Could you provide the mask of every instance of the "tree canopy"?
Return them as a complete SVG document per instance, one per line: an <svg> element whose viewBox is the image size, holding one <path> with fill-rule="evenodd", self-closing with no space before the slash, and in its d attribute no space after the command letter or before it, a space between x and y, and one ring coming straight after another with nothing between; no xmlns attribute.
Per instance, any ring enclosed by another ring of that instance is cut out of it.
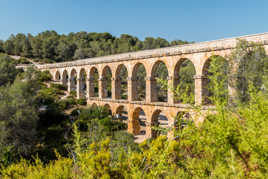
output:
<svg viewBox="0 0 268 179"><path fill-rule="evenodd" d="M84 32L70 33L67 35L61 35L54 31L45 31L35 36L28 34L27 35L20 33L15 35L11 35L6 41L0 41L0 52L4 52L10 55L15 55L27 57L32 58L44 63L51 62L57 62L68 61L78 59L88 58L113 54L128 52L172 46L185 44L190 42L179 40L175 40L170 42L162 38L146 37L144 41L141 40L136 37L127 34L123 34L119 37L116 37L107 32L103 33L99 33L91 32L93 33Z"/></svg>

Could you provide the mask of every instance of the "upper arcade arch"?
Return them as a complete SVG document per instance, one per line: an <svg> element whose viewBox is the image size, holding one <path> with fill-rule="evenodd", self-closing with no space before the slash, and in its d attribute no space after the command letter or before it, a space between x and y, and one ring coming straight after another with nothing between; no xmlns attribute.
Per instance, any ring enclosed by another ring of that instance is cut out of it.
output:
<svg viewBox="0 0 268 179"><path fill-rule="evenodd" d="M70 90L72 91L76 91L77 89L77 73L76 69L72 69L70 73Z"/></svg>
<svg viewBox="0 0 268 179"><path fill-rule="evenodd" d="M90 68L89 75L89 97L99 97L99 77L100 79L98 69L94 66Z"/></svg>
<svg viewBox="0 0 268 179"><path fill-rule="evenodd" d="M173 73L173 82L174 94L174 98L173 96L174 103L187 103L194 104L195 86L195 79L196 72L195 67L191 60L187 58L180 58L176 63Z"/></svg>
<svg viewBox="0 0 268 179"><path fill-rule="evenodd" d="M61 76L59 71L56 71L54 79L56 80L54 81L60 81L61 80Z"/></svg>
<svg viewBox="0 0 268 179"><path fill-rule="evenodd" d="M64 70L61 76L62 76L62 83L65 87L66 85L67 87L69 78L67 70Z"/></svg>
<svg viewBox="0 0 268 179"><path fill-rule="evenodd" d="M79 74L79 79L78 77L79 83L79 87L78 85L79 89L79 97L86 98L87 94L87 83L86 85L87 78L87 74L85 68L81 68L83 69L80 69Z"/></svg>
<svg viewBox="0 0 268 179"><path fill-rule="evenodd" d="M147 72L144 64L139 62L135 64L132 70L132 79L131 77L132 83L132 89L131 87L132 95L132 99L130 100L137 101L145 101L146 93L146 78L148 73Z"/></svg>
<svg viewBox="0 0 268 179"><path fill-rule="evenodd" d="M167 102L168 100L168 91L167 87L165 88L163 88L163 84L157 80L163 80L163 82L167 81L169 76L169 72L166 63L160 60L156 61L152 67L151 72L150 86L151 90L151 102Z"/></svg>
<svg viewBox="0 0 268 179"><path fill-rule="evenodd" d="M103 68L101 78L101 97L104 98L112 98L112 72L111 68L107 65Z"/></svg>
<svg viewBox="0 0 268 179"><path fill-rule="evenodd" d="M128 71L127 67L123 64L119 64L117 68L115 74L115 99L128 99Z"/></svg>
<svg viewBox="0 0 268 179"><path fill-rule="evenodd" d="M214 103L213 99L215 99L213 97L219 98L220 97L227 99L228 95L228 74L229 68L228 61L223 57L219 55L211 55L205 62L203 66L202 73L202 79L203 77L202 84L202 103L205 104L212 104Z"/></svg>

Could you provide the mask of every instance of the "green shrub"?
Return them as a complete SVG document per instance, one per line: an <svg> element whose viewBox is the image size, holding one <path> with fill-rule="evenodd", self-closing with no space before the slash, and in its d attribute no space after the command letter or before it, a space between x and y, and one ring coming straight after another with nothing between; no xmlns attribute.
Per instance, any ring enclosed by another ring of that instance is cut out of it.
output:
<svg viewBox="0 0 268 179"><path fill-rule="evenodd" d="M51 87L56 89L66 91L67 89L67 87L65 85L61 84L59 84L51 83Z"/></svg>
<svg viewBox="0 0 268 179"><path fill-rule="evenodd" d="M18 62L16 63L21 64L31 64L31 62L27 59L22 57L16 61Z"/></svg>

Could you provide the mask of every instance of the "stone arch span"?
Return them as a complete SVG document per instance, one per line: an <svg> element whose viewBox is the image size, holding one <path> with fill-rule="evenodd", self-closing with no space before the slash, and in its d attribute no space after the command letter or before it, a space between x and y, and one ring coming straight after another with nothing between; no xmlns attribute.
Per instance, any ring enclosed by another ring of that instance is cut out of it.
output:
<svg viewBox="0 0 268 179"><path fill-rule="evenodd" d="M195 67L193 63L190 59L186 58L182 58L176 63L173 74L173 79L174 97L173 96L174 103L187 103L194 104L195 102L195 79L196 71Z"/></svg>
<svg viewBox="0 0 268 179"><path fill-rule="evenodd" d="M113 115L111 106L108 104L106 104L102 107L106 108L104 109L107 110L109 114L109 115Z"/></svg>
<svg viewBox="0 0 268 179"><path fill-rule="evenodd" d="M156 109L153 113L151 119L151 128L150 133L151 131L151 137L154 138L158 137L160 135L167 135L167 131L164 131L168 128L169 124L168 118L165 113L165 112L159 109Z"/></svg>
<svg viewBox="0 0 268 179"><path fill-rule="evenodd" d="M112 98L112 72L111 68L107 65L103 68L101 78L101 97L104 98Z"/></svg>
<svg viewBox="0 0 268 179"><path fill-rule="evenodd" d="M98 69L96 67L92 67L89 72L89 97L99 97L99 77L100 79Z"/></svg>
<svg viewBox="0 0 268 179"><path fill-rule="evenodd" d="M117 107L116 110L115 114L115 118L125 123L129 122L128 121L128 110L126 105L121 105Z"/></svg>
<svg viewBox="0 0 268 179"><path fill-rule="evenodd" d="M62 76L62 83L65 87L66 85L67 87L69 78L67 70L64 70L61 76Z"/></svg>
<svg viewBox="0 0 268 179"><path fill-rule="evenodd" d="M76 91L77 89L77 73L76 69L72 69L70 73L70 90L72 91Z"/></svg>
<svg viewBox="0 0 268 179"><path fill-rule="evenodd" d="M128 99L128 71L127 67L123 64L119 64L117 68L115 74L115 99Z"/></svg>
<svg viewBox="0 0 268 179"><path fill-rule="evenodd" d="M160 79L165 81L167 82L169 75L168 69L167 66L164 61L158 60L157 63L156 61L152 67L151 72L150 86L151 90L151 102L167 102L168 100L168 91L167 87L163 87L166 85L160 83L158 80Z"/></svg>
<svg viewBox="0 0 268 179"><path fill-rule="evenodd" d="M87 84L86 86L87 74L85 68L81 68L83 69L80 69L78 81L79 83L78 87L79 85L79 97L84 98L86 98L87 94Z"/></svg>
<svg viewBox="0 0 268 179"><path fill-rule="evenodd" d="M144 64L140 62L139 62L135 64L132 71L132 76L131 81L132 79L132 89L131 87L132 95L132 100L135 101L145 101L146 93L146 82L147 72Z"/></svg>
<svg viewBox="0 0 268 179"><path fill-rule="evenodd" d="M61 80L61 76L59 71L57 70L55 74L55 78L54 76L55 81L60 81Z"/></svg>
<svg viewBox="0 0 268 179"><path fill-rule="evenodd" d="M228 74L229 68L228 61L223 57L219 55L213 55L206 59L206 60L203 66L202 71L202 103L206 105L210 105L213 104L213 96L217 95L218 97L222 97L227 98L228 96ZM219 89L216 89L215 84L216 83L220 84ZM213 78L213 79L210 77L217 77L217 79ZM222 94L217 94L217 93L221 93Z"/></svg>
<svg viewBox="0 0 268 179"><path fill-rule="evenodd" d="M140 142L148 138L147 133L148 124L147 121L145 111L140 107L136 107L138 108L135 108L132 114L132 118L130 122L129 129L131 132L136 138L136 140L138 140Z"/></svg>

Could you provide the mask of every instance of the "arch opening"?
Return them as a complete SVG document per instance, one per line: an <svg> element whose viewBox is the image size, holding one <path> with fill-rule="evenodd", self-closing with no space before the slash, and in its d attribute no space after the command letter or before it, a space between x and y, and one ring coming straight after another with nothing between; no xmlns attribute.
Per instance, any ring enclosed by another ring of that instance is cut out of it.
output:
<svg viewBox="0 0 268 179"><path fill-rule="evenodd" d="M93 103L93 105L92 103L90 107L94 109L96 109L98 107L96 103Z"/></svg>
<svg viewBox="0 0 268 179"><path fill-rule="evenodd" d="M87 77L85 69L81 69L80 72L79 78L80 82L79 91L80 89L80 94L82 98L86 98L86 94L87 88L86 83Z"/></svg>
<svg viewBox="0 0 268 179"><path fill-rule="evenodd" d="M115 119L117 119L124 123L127 123L128 121L128 112L126 107L122 105L120 106L116 109Z"/></svg>
<svg viewBox="0 0 268 179"><path fill-rule="evenodd" d="M64 70L62 76L62 81L63 85L67 87L69 78L67 71L68 70Z"/></svg>
<svg viewBox="0 0 268 179"><path fill-rule="evenodd" d="M61 78L59 71L56 71L55 75L55 79L54 77L55 81L59 81L58 82L62 79Z"/></svg>
<svg viewBox="0 0 268 179"><path fill-rule="evenodd" d="M71 87L70 85L71 89L70 87L71 91L75 91L76 93L77 87L77 73L75 69L72 69L71 74L71 79L70 77L71 83L70 82Z"/></svg>
<svg viewBox="0 0 268 179"><path fill-rule="evenodd" d="M89 84L90 88L89 86L89 97L99 97L99 74L97 68L93 67L90 71Z"/></svg>
<svg viewBox="0 0 268 179"><path fill-rule="evenodd" d="M146 76L147 76L145 67L142 63L138 63L134 66L132 74L132 100L137 101L145 101L146 91Z"/></svg>
<svg viewBox="0 0 268 179"><path fill-rule="evenodd" d="M102 98L111 98L112 96L112 90L111 92L112 88L111 90L112 84L112 73L110 67L106 66L103 70L102 75Z"/></svg>
<svg viewBox="0 0 268 179"><path fill-rule="evenodd" d="M188 59L182 59L176 64L174 72L174 78L173 82L174 88L174 103L194 104L195 100L195 81L194 77L196 73L196 71L193 63Z"/></svg>
<svg viewBox="0 0 268 179"><path fill-rule="evenodd" d="M118 66L115 76L115 89L116 87L115 91L116 95L115 93L115 98L118 99L128 99L128 73L127 69L125 65L122 64Z"/></svg>
<svg viewBox="0 0 268 179"><path fill-rule="evenodd" d="M167 85L163 85L163 83L167 83L168 77L168 70L164 62L160 61L159 61L155 63L152 69L152 71L151 78L152 76L151 83L151 102L167 102L168 98L168 92ZM163 82L160 82L161 81Z"/></svg>
<svg viewBox="0 0 268 179"><path fill-rule="evenodd" d="M151 134L152 138L156 138L161 135L167 135L168 121L168 119L163 112L164 111L158 110L157 110L153 113L151 121Z"/></svg>
<svg viewBox="0 0 268 179"><path fill-rule="evenodd" d="M105 104L104 107L105 110L107 110L109 115L112 116L112 112L111 108L109 104Z"/></svg>
<svg viewBox="0 0 268 179"><path fill-rule="evenodd" d="M188 111L179 111L176 116L175 118L174 125L175 132L174 133L174 137L175 139L179 139L180 134L183 130L186 127L190 124L194 122L193 121L192 117Z"/></svg>
<svg viewBox="0 0 268 179"><path fill-rule="evenodd" d="M216 99L217 100L227 100L228 96L228 72L229 70L228 63L225 58L221 57L223 56L218 56L214 55L207 59L202 70L203 79L202 80L202 104L207 105L215 104Z"/></svg>
<svg viewBox="0 0 268 179"><path fill-rule="evenodd" d="M133 134L135 137L135 141L138 143L143 142L147 137L147 122L145 113L142 108L139 107L134 110L131 123L132 123L132 130Z"/></svg>

